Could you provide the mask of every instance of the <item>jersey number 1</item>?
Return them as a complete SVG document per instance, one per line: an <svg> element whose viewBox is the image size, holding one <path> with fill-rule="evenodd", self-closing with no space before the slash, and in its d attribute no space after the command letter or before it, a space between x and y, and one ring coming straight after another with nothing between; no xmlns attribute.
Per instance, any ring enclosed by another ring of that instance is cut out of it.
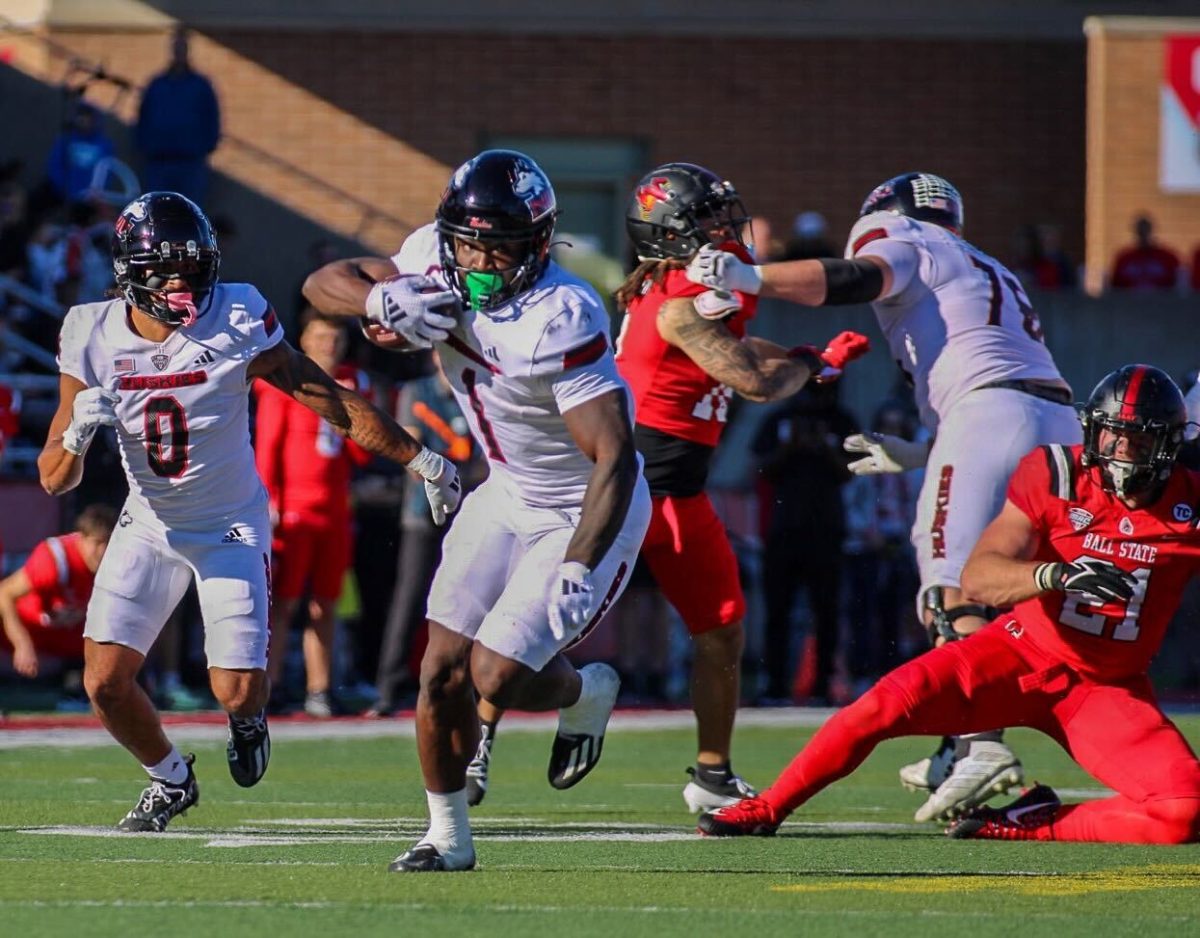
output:
<svg viewBox="0 0 1200 938"><path fill-rule="evenodd" d="M183 474L188 464L188 429L185 411L177 399L170 396L149 398L145 410L145 434L148 463L154 473L162 477L175 478Z"/></svg>

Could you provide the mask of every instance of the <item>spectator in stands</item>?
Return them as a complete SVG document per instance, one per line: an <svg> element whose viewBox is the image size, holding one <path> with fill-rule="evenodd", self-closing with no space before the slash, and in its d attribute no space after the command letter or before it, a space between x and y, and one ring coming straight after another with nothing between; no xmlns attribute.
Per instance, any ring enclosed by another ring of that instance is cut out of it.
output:
<svg viewBox="0 0 1200 938"><path fill-rule="evenodd" d="M32 226L27 209L27 193L17 181L11 180L0 184L0 275L7 275L19 280L24 280L27 266L26 247L32 232Z"/></svg>
<svg viewBox="0 0 1200 938"><path fill-rule="evenodd" d="M100 160L113 156L114 144L102 126L102 116L95 106L78 97L71 104L66 124L53 143L46 164L46 176L52 190L60 203L71 203L84 200L91 186L95 169Z"/></svg>
<svg viewBox="0 0 1200 938"><path fill-rule="evenodd" d="M784 251L783 245L773 234L771 222L765 217L761 216L753 216L749 224L749 243L753 245L755 258L760 263L767 263L776 261L782 258Z"/></svg>
<svg viewBox="0 0 1200 938"><path fill-rule="evenodd" d="M82 660L84 618L96 573L117 520L117 512L109 506L91 505L79 514L74 533L46 539L35 547L24 566L0 582L0 650L11 653L14 669L27 679L37 677L41 668L40 656Z"/></svg>
<svg viewBox="0 0 1200 938"><path fill-rule="evenodd" d="M821 213L814 211L803 211L796 216L793 223L793 232L784 249L783 260L798 260L802 259L835 257L839 254L828 239L828 222Z"/></svg>
<svg viewBox="0 0 1200 938"><path fill-rule="evenodd" d="M333 716L339 708L332 692L335 610L352 554L349 488L352 465L365 465L370 455L306 407L273 386L260 382L257 386L256 465L266 487L275 528L270 650L267 665L275 704L281 703L283 668L291 625L302 599L308 595L308 613L303 642L306 676L305 712L318 719ZM343 322L308 309L300 323L299 348L340 384L362 393L366 382L355 369L342 365L347 340Z"/></svg>
<svg viewBox="0 0 1200 938"><path fill-rule="evenodd" d="M765 539L764 570L766 686L765 697L777 702L793 698L792 612L798 589L804 586L812 615L816 645L816 675L806 695L822 705L830 702L838 638L840 589L845 521L840 488L850 478L841 440L858 429L855 420L837 403L836 390L808 385L764 421L751 448L759 458L760 471L769 488L771 507Z"/></svg>
<svg viewBox="0 0 1200 938"><path fill-rule="evenodd" d="M1027 224L1022 226L1018 234L1017 257L1012 269L1027 289L1033 289L1050 291L1074 289L1078 281L1076 266L1061 247L1061 232L1057 226L1050 224Z"/></svg>
<svg viewBox="0 0 1200 938"><path fill-rule="evenodd" d="M434 525L421 482L413 483L405 477L400 520L401 533L393 593L380 650L376 686L378 700L366 715L374 717L390 716L402 704L414 701L418 684L416 667L424 646L425 602L441 553L441 543L447 528ZM486 464L472 444L468 426L433 352L433 373L402 385L396 409L396 420L419 442L457 463L465 491L475 487L486 473Z"/></svg>
<svg viewBox="0 0 1200 938"><path fill-rule="evenodd" d="M203 207L208 185L208 160L220 139L220 115L218 101L208 78L192 69L189 59L188 31L180 25L172 35L170 66L150 82L142 97L135 132L136 144L144 159L144 181L147 191L162 190L179 192Z"/></svg>
<svg viewBox="0 0 1200 938"><path fill-rule="evenodd" d="M1181 282L1181 262L1175 252L1155 242L1153 236L1153 223L1147 215L1140 215L1134 221L1135 244L1120 251L1115 258L1111 278L1111 287L1116 290L1169 291L1178 289Z"/></svg>
<svg viewBox="0 0 1200 938"><path fill-rule="evenodd" d="M846 511L847 535L844 547L845 559L847 632L846 661L856 696L868 689L877 679L906 660L902 650L900 627L905 618L904 607L918 591L919 578L909 532L916 515L916 501L923 479L924 469L915 469L908 472L852 476L842 491ZM917 429L916 415L900 402L891 399L880 406L873 418L871 430L912 441Z"/></svg>

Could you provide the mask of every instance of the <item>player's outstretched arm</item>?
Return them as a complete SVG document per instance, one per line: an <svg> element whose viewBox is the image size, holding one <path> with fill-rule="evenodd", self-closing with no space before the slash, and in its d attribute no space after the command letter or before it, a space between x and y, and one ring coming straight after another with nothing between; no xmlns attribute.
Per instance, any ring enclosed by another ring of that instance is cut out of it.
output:
<svg viewBox="0 0 1200 938"><path fill-rule="evenodd" d="M772 401L791 395L800 389L811 375L810 367L802 361L783 356L777 357L768 344L755 342L745 343L735 336L723 322L704 319L697 313L691 300L679 298L664 302L658 313L657 327L660 335L666 342L679 348L706 373L748 399L759 402Z"/></svg>
<svg viewBox="0 0 1200 938"><path fill-rule="evenodd" d="M1039 565L1031 560L1037 550L1039 536L1030 518L1011 501L1006 500L1001 512L982 533L966 563L961 576L961 590L974 600L999 608L1030 598L1044 591L1035 581L1035 572Z"/></svg>
<svg viewBox="0 0 1200 938"><path fill-rule="evenodd" d="M563 415L567 427L578 447L594 464L585 493L580 521L565 553L564 561L580 563L593 570L607 552L623 526L640 472L633 440L632 422L623 390L611 390L566 411Z"/></svg>
<svg viewBox="0 0 1200 938"><path fill-rule="evenodd" d="M37 460L41 485L48 494L57 495L70 491L78 485L82 477L84 463L83 454L90 439L90 435L82 447L77 445L71 448L64 446L64 438L70 436L77 396L88 388L72 375L60 374L60 398L59 405L50 425L46 442Z"/></svg>
<svg viewBox="0 0 1200 938"><path fill-rule="evenodd" d="M248 368L248 379L262 378L317 414L368 452L399 462L423 478L435 523L441 525L458 506L461 495L461 485L453 463L423 446L391 418L355 392L340 385L309 358L282 341L258 355Z"/></svg>
<svg viewBox="0 0 1200 938"><path fill-rule="evenodd" d="M333 261L310 274L303 283L302 292L306 300L322 314L361 317L365 316L367 296L376 282L395 275L398 270L389 258L371 257L361 257L352 259Z"/></svg>
<svg viewBox="0 0 1200 938"><path fill-rule="evenodd" d="M709 287L782 299L806 306L841 305L863 303L891 295L897 288L892 267L885 258L873 255L848 260L836 258L806 259L762 265L749 264L730 253L708 245L699 251L687 267L687 276L692 281Z"/></svg>
<svg viewBox="0 0 1200 938"><path fill-rule="evenodd" d="M280 342L256 356L248 370L248 378L262 378L317 414L368 451L403 464L409 463L422 449L421 445L392 419L355 392L340 385L313 361L285 342Z"/></svg>

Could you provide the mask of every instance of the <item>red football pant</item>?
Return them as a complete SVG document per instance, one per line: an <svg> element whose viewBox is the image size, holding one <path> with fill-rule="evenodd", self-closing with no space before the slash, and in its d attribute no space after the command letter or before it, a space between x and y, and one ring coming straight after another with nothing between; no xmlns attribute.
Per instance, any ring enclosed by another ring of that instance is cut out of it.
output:
<svg viewBox="0 0 1200 938"><path fill-rule="evenodd" d="M651 521L641 549L641 554L665 597L678 612L692 636L742 621L746 606L740 583L736 559L723 525L706 493L691 496L653 496Z"/></svg>
<svg viewBox="0 0 1200 938"><path fill-rule="evenodd" d="M1180 843L1200 840L1200 763L1188 743L1156 704L1149 680L1143 674L1119 683L1098 683L1048 659L1023 638L1016 620L1005 616L969 638L930 651L884 676L869 693L831 717L762 797L783 813L792 811L830 783L849 774L885 739L911 735L957 735L1019 725L1038 729L1055 739L1092 776L1119 795L1080 805L1064 805L1050 822L1035 831L1034 839L1144 843Z"/></svg>
<svg viewBox="0 0 1200 938"><path fill-rule="evenodd" d="M353 544L349 518L291 520L283 522L276 529L273 550L274 571L271 579L274 597L281 600L293 600L303 598L307 586L313 599L334 602L340 597L345 574L353 559Z"/></svg>

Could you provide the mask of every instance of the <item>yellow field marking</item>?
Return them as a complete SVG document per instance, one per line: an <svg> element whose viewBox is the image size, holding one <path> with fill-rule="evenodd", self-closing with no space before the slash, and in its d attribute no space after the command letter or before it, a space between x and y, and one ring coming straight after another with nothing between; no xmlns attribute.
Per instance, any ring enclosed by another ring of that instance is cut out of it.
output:
<svg viewBox="0 0 1200 938"><path fill-rule="evenodd" d="M1171 865L1163 864L1088 872L1043 874L1037 873L962 875L933 875L892 879L881 877L847 877L822 883L803 883L774 886L771 891L802 893L841 891L882 892L896 894L922 894L1002 891L1040 897L1069 896L1100 892L1145 891L1182 888L1195 889L1200 886L1200 865Z"/></svg>

